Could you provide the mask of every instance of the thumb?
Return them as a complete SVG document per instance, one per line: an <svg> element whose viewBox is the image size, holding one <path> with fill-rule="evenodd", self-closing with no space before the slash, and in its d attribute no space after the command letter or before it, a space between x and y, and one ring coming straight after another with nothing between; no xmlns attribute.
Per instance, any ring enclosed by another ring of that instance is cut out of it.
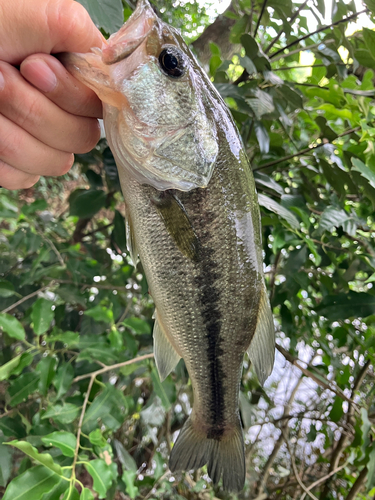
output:
<svg viewBox="0 0 375 500"><path fill-rule="evenodd" d="M73 0L19 0L15 2L4 1L0 0L0 27L2 34L0 42L0 60L18 65L28 56L35 53L79 52L87 52L93 46L101 47L104 39L92 21L89 15L82 5Z"/></svg>

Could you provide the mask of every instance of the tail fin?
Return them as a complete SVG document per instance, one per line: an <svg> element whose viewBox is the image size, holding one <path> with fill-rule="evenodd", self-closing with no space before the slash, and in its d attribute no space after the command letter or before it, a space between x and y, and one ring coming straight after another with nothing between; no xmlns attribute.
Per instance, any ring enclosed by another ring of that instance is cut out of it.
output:
<svg viewBox="0 0 375 500"><path fill-rule="evenodd" d="M173 448L170 456L169 465L171 471L197 469L207 464L208 475L212 480L215 485L219 482L221 475L223 480L223 489L235 492L243 489L245 478L245 461L243 435L239 418L237 425L233 430L225 432L221 439L208 439L206 435L200 430L196 430L190 416L182 429Z"/></svg>

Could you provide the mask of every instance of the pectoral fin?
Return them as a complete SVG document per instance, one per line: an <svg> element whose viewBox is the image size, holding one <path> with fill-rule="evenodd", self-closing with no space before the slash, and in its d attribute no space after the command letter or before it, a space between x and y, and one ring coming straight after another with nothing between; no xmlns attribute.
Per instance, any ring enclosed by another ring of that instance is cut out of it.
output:
<svg viewBox="0 0 375 500"><path fill-rule="evenodd" d="M181 358L172 345L168 339L165 332L162 327L158 319L157 312L156 317L154 325L153 333L154 341L154 353L156 365L158 370L161 381L163 381L176 366L178 362Z"/></svg>
<svg viewBox="0 0 375 500"><path fill-rule="evenodd" d="M255 371L262 386L272 371L275 353L275 332L272 313L265 286L262 291L258 310L257 323L256 328L247 352L251 361L254 365Z"/></svg>
<svg viewBox="0 0 375 500"><path fill-rule="evenodd" d="M138 252L136 248L134 233L134 232L131 219L127 209L126 209L125 213L126 233L126 241L128 252L129 252L132 263L133 266L136 267L138 260Z"/></svg>
<svg viewBox="0 0 375 500"><path fill-rule="evenodd" d="M163 221L168 232L181 252L195 262L199 259L199 242L183 205L173 194L168 191L166 191L157 195L153 200Z"/></svg>

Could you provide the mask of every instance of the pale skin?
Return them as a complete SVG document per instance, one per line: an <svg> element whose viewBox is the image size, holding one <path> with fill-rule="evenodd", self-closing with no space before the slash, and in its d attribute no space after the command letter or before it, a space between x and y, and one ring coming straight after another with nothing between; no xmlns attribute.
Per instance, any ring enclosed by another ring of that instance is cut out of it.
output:
<svg viewBox="0 0 375 500"><path fill-rule="evenodd" d="M97 118L102 116L101 102L93 92L69 74L53 54L64 52L88 52L92 46L102 47L103 37L92 22L86 10L77 2L70 0L0 0L0 117L0 186L9 189L25 189L35 184L41 175L56 176L66 173L72 166L74 159L73 153L84 153L90 151L99 140L100 130Z"/></svg>

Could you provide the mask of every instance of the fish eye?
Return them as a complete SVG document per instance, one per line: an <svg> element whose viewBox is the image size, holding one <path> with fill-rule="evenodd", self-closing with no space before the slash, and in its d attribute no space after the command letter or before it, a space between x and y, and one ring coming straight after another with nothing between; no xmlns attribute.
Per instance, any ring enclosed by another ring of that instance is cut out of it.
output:
<svg viewBox="0 0 375 500"><path fill-rule="evenodd" d="M187 65L185 56L182 52L175 47L171 46L163 49L159 56L159 63L163 72L170 76L174 78L180 78L185 74Z"/></svg>

